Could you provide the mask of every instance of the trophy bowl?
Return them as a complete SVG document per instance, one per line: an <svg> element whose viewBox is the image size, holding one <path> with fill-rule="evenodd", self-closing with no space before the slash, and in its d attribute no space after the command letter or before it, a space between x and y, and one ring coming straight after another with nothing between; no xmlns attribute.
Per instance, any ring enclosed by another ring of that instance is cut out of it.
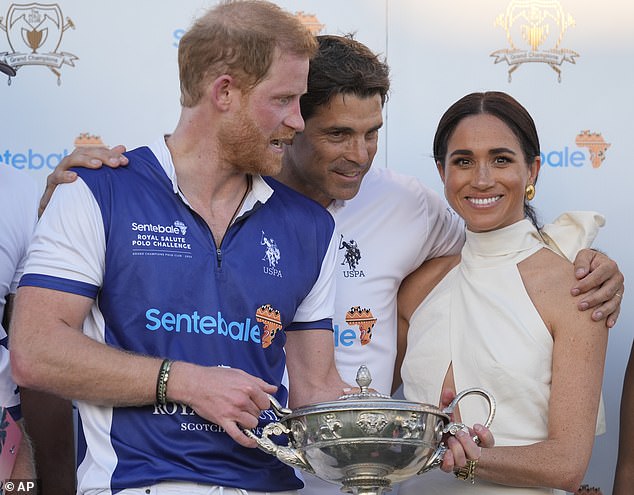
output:
<svg viewBox="0 0 634 495"><path fill-rule="evenodd" d="M279 420L264 427L261 438L249 430L244 433L256 440L260 449L273 455L286 464L313 474L324 480L340 485L343 492L359 495L379 495L390 489L391 485L438 467L447 448L443 440L444 434L454 434L467 426L451 421L451 415L458 402L467 395L477 394L485 398L489 406L489 416L483 424L489 428L495 414L495 400L487 391L477 388L465 390L458 394L447 408L441 409L432 405L395 399L369 390L371 378L367 367L362 366L356 377L361 392L344 396L334 401L303 406L292 411L282 407L271 397L272 408ZM287 445L279 445L272 437L287 435Z"/></svg>

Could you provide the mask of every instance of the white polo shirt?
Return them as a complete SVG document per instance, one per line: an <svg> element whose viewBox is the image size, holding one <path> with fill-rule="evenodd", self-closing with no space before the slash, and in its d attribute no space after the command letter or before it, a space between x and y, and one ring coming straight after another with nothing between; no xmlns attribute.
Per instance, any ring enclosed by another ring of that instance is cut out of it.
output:
<svg viewBox="0 0 634 495"><path fill-rule="evenodd" d="M439 195L421 183L419 179L399 174L387 169L377 167L370 170L364 178L359 193L351 201L333 203L329 209L335 218L339 242L336 267L337 289L335 304L334 331L336 362L343 379L354 385L357 371L361 363L368 366L372 376L372 387L382 393L390 394L396 354L397 322L396 295L402 280L426 260L459 253L464 241L464 227L462 221ZM365 332L371 326L371 335Z"/></svg>

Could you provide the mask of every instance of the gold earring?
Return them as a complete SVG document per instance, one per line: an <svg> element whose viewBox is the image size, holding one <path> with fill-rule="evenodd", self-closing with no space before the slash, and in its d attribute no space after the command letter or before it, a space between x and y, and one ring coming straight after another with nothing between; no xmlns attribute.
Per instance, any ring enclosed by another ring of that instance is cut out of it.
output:
<svg viewBox="0 0 634 495"><path fill-rule="evenodd" d="M536 191L534 185L532 184L528 184L525 189L525 196L528 201L531 201L535 196Z"/></svg>

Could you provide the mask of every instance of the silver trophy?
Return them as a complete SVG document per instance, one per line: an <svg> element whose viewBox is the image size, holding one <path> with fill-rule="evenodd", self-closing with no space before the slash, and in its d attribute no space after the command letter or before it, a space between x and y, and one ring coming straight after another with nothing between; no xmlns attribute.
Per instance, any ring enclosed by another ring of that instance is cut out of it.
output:
<svg viewBox="0 0 634 495"><path fill-rule="evenodd" d="M279 420L266 425L260 438L249 430L244 432L257 441L259 448L291 466L313 474L327 481L340 485L343 492L358 495L379 495L391 489L391 485L440 466L446 447L442 435L456 433L467 426L452 421L450 416L460 399L473 394L485 397L489 407L489 415L484 425L489 427L494 417L496 407L494 398L484 389L473 388L460 392L445 410L426 404L394 399L369 390L371 379L367 366L361 366L356 377L361 392L344 396L334 401L314 404L291 410L283 407L271 396L272 408ZM288 435L288 445L278 445L270 437Z"/></svg>

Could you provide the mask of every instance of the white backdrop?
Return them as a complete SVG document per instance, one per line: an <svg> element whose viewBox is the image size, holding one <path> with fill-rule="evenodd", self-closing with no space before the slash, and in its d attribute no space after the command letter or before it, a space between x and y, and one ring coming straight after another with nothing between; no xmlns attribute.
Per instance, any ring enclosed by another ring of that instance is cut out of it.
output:
<svg viewBox="0 0 634 495"><path fill-rule="evenodd" d="M634 5L620 0L605 0L599 3L586 0L446 0L442 2L411 0L281 0L277 3L291 11L312 15L324 33L342 34L354 32L359 40L386 56L392 70L393 90L385 109L386 122L375 166L386 166L423 178L431 187L443 192L430 156L433 133L439 117L451 103L468 92L494 89L509 92L527 107L538 123L545 160L537 187L536 205L546 222L563 210L593 209L606 214L608 221L595 244L617 260L628 281L634 274L634 261L627 254L633 243L627 236L627 215L634 206L627 144L633 132L634 98ZM172 130L179 115L176 55L178 40L193 18L215 2L196 0L61 0L53 4L29 4L0 0L0 60L19 65L17 76L9 81L0 73L0 165L21 169L41 182L82 133L97 135L107 145L122 143L132 148ZM602 487L606 495L611 491L618 439L618 411L624 367L633 337L633 316L627 294L617 328L611 331L604 387L609 432L597 439L586 483ZM563 49L574 51L555 70L541 61L518 65L509 83L507 62L494 63L493 52L511 49L511 41L519 52L531 49L519 26L529 21L508 22L507 30L495 20L502 15L528 13L529 6L539 4L551 17L533 22L534 50L559 63ZM589 148L576 142L579 133L589 130L593 141L605 141L604 160L592 166ZM37 30L47 27L47 38L24 34L38 25Z"/></svg>

